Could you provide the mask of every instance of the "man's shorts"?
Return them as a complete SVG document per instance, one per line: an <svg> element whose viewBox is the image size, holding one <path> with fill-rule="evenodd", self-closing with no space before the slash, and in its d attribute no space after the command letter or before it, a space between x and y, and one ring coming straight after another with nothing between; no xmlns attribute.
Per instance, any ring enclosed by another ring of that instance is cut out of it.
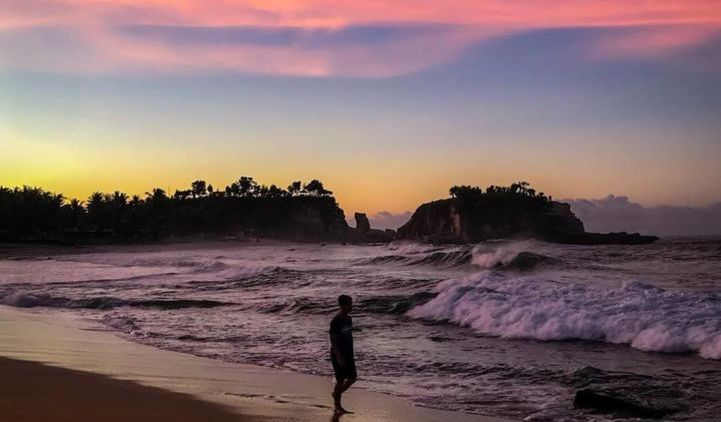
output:
<svg viewBox="0 0 721 422"><path fill-rule="evenodd" d="M356 367L354 359L346 360L346 364L344 367L340 367L334 355L332 355L331 360L336 380L339 382L341 382L346 379L351 379L355 380L357 378L357 374Z"/></svg>

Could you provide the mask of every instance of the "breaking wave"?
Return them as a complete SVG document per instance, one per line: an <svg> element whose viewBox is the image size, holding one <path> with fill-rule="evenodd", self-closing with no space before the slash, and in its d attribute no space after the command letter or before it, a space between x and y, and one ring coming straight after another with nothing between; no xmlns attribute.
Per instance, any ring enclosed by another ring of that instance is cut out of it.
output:
<svg viewBox="0 0 721 422"><path fill-rule="evenodd" d="M529 241L508 243L490 250L483 245L479 245L474 248L472 252L472 263L474 266L486 269L504 269L522 271L527 271L535 269L540 266L557 264L559 262L555 259L541 254L527 251L533 247Z"/></svg>
<svg viewBox="0 0 721 422"><path fill-rule="evenodd" d="M531 339L544 341L563 340L590 340L629 345L637 350L657 352L694 352L705 358L721 359L721 296L714 294L666 291L641 282L631 282L615 289L598 289L576 284L568 284L527 277L509 277L501 273L488 271L465 278L447 280L437 285L435 298L410 310L407 315L413 318L448 322L471 328L479 333L509 339Z"/></svg>
<svg viewBox="0 0 721 422"><path fill-rule="evenodd" d="M356 265L380 265L391 264L407 266L435 266L447 268L470 265L486 269L525 271L530 271L542 266L548 266L558 264L558 260L544 255L528 251L533 245L529 242L515 242L499 245L495 245L491 248L486 244L481 244L474 247L455 247L451 249L445 249L416 244L407 244L403 243L389 248L396 253L362 259L355 262Z"/></svg>
<svg viewBox="0 0 721 422"><path fill-rule="evenodd" d="M453 267L465 265L471 263L472 255L470 250L453 250L451 251L435 251L424 254L418 253L411 255L384 255L355 261L356 265L371 265L394 264L409 266L416 266L423 265L432 266Z"/></svg>

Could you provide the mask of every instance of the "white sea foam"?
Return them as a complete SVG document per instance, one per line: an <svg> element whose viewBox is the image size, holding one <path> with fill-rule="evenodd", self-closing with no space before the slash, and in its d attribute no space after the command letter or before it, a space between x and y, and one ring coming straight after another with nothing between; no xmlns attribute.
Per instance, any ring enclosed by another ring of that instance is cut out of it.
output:
<svg viewBox="0 0 721 422"><path fill-rule="evenodd" d="M472 264L481 268L488 268L488 269L509 264L519 253L530 250L532 246L530 241L519 241L500 245L489 251L485 245L480 245L475 247L472 252Z"/></svg>
<svg viewBox="0 0 721 422"><path fill-rule="evenodd" d="M447 321L471 328L480 333L510 339L533 339L545 341L581 339L623 344L645 351L666 352L697 352L704 358L721 359L721 299L718 295L693 292L677 292L667 291L639 282L632 282L616 289L601 289L575 284L567 284L527 277L510 277L494 272L482 272L469 277L444 281L436 287L437 296L430 301L409 311L408 315L414 318Z"/></svg>
<svg viewBox="0 0 721 422"><path fill-rule="evenodd" d="M394 251L397 254L408 255L424 253L432 251L438 249L438 247L432 245L406 241L393 241L387 245L387 249Z"/></svg>
<svg viewBox="0 0 721 422"><path fill-rule="evenodd" d="M135 322L131 317L119 315L107 315L102 318L102 322L107 326L115 329L121 332L126 333L133 335L145 334L138 327Z"/></svg>

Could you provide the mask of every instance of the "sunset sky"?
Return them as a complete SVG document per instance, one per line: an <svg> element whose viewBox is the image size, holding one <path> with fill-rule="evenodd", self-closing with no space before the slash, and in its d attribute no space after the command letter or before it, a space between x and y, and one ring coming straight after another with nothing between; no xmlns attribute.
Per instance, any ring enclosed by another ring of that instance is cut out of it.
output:
<svg viewBox="0 0 721 422"><path fill-rule="evenodd" d="M293 180L321 179L336 195L345 212L403 212L429 200L446 196L450 184L505 184L522 178L557 198L602 198L609 194L624 195L641 204L702 206L721 200L721 1L512 0L233 1L229 0L0 0L0 186L34 185L82 198L97 190L142 194L157 185L171 192L201 178L220 188L244 174L285 187Z"/></svg>

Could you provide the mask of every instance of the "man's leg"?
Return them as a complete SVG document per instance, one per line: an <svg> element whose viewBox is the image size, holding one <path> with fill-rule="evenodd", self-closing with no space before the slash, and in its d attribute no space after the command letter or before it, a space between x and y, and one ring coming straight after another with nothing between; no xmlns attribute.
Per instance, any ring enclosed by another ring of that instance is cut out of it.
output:
<svg viewBox="0 0 721 422"><path fill-rule="evenodd" d="M333 394L335 410L339 412L346 413L351 413L342 407L341 401L342 393L346 391L356 380L355 378L347 378L336 383Z"/></svg>
<svg viewBox="0 0 721 422"><path fill-rule="evenodd" d="M355 383L356 379L354 378L348 378L347 380L346 378L341 388L341 392L344 392L349 389L351 385Z"/></svg>
<svg viewBox="0 0 721 422"><path fill-rule="evenodd" d="M337 412L346 412L346 410L342 407L341 403L341 399L343 391L345 391L344 387L345 383L345 380L338 380L335 385L334 390L332 395L334 400L334 407Z"/></svg>

